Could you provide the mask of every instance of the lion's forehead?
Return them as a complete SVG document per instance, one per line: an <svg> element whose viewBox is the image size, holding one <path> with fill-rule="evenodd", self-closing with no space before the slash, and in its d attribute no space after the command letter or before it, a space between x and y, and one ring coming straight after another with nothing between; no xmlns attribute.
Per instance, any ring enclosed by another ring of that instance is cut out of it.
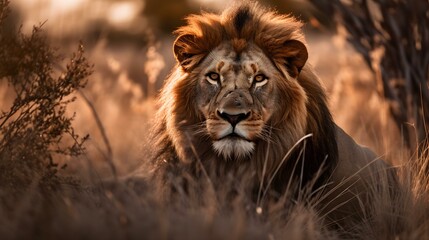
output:
<svg viewBox="0 0 429 240"><path fill-rule="evenodd" d="M227 60L222 60L218 63L223 67L220 67L218 71L221 76L221 81L222 85L227 85L234 84L238 87L247 87L251 85L252 79L251 77L255 74L258 68L256 63L252 61L245 61L239 62L233 61L226 59Z"/></svg>
<svg viewBox="0 0 429 240"><path fill-rule="evenodd" d="M221 45L210 53L206 63L207 72L212 71L220 73L222 83L227 84L232 84L232 82L240 84L241 83L245 88L245 85L251 84L251 80L254 75L260 73L261 71L268 72L275 70L270 61L265 55L262 50L255 46L251 46L247 49L239 53L235 52L231 46L227 44Z"/></svg>

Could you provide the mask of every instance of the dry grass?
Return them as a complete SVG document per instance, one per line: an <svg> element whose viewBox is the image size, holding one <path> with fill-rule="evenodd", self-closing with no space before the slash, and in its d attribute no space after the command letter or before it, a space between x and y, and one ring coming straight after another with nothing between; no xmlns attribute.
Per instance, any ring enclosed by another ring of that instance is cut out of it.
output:
<svg viewBox="0 0 429 240"><path fill-rule="evenodd" d="M335 9L335 14L339 20L339 28L344 31L347 39L362 57L367 65L375 75L376 89L386 100L391 116L397 128L401 132L400 136L403 140L405 145L413 149L426 140L429 120L427 115L429 98L428 84L429 68L429 57L427 49L429 42L427 25L429 18L427 12L429 8L429 3L425 1L408 1L404 0L390 1L375 1L371 0L353 1L346 1L334 0L327 4L323 1L310 1L322 12L334 14L332 10Z"/></svg>
<svg viewBox="0 0 429 240"><path fill-rule="evenodd" d="M316 201L309 197L309 192L303 191L298 198L286 195L273 200L266 198L261 205L257 205L249 198L248 179L238 179L231 175L220 179L210 174L211 179L195 179L180 173L170 183L176 184L179 194L174 198L159 202L159 189L145 177L149 168L142 166L140 174L108 180L103 177L112 175L106 161L109 157L108 145L112 147L111 158L120 175L136 169L146 157L139 145L144 143L148 120L156 107L152 100L146 100L131 80L111 61L107 72L94 72L86 90L81 90L90 71L81 50L75 55L62 77L53 66L61 63L38 29L30 36L1 32L0 39L0 91L7 93L0 104L2 111L0 121L0 235L2 239L26 239L91 238L116 239L121 238L138 239L305 239L423 239L429 235L429 178L427 174L429 160L426 148L418 161L409 161L403 157L395 162L403 164L398 169L401 187L393 196L385 189L372 188L374 198L365 222L349 224L345 229L332 228L315 207ZM327 86L334 95L332 102L337 120L351 124L348 128L362 133L362 139L379 139L372 136L373 130L362 130L362 122L350 123L354 115L343 116L349 109L341 110L340 105L347 97L344 93L357 94L350 85L357 82L344 82L340 85ZM69 142L70 138L79 140L75 132L84 133L91 132L91 138L86 142L87 152L78 156L82 146L80 142ZM366 90L372 86L363 84L362 93L348 103L357 105L368 97ZM4 20L5 1L0 0L0 19ZM66 163L70 166L64 170L49 161ZM3 43L10 36L16 36L14 45ZM77 91L82 91L95 109L82 99ZM40 83L41 92L34 92L36 88L29 83ZM102 129L94 119L94 113L102 120ZM189 189L182 189L179 183L187 180ZM375 117L379 106L373 103L372 110ZM349 62L342 67L354 68L353 63ZM377 128L375 120L365 119ZM75 102L70 102L74 95L79 99ZM103 135L108 139L108 143L101 141ZM356 79L349 76L341 75L345 79ZM104 95L99 92L110 92L110 96ZM29 52L35 55L19 55ZM387 147L379 151L392 150ZM56 155L57 151L67 155ZM119 79L119 84L111 83ZM354 116L363 113L356 111Z"/></svg>

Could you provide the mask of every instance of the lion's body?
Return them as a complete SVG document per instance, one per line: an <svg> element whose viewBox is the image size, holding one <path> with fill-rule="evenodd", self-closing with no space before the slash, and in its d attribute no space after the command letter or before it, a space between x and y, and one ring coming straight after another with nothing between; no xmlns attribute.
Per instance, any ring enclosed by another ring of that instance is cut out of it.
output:
<svg viewBox="0 0 429 240"><path fill-rule="evenodd" d="M306 62L307 54L301 29L301 23L290 17L267 11L252 3L246 3L227 10L221 15L209 14L195 15L188 18L188 25L181 28L176 32L179 36L175 43L174 50L179 64L167 80L161 93L160 106L154 131L154 175L163 181L172 173L196 175L198 171L214 171L218 176L230 172L246 172L253 175L255 187L262 181L266 182L273 176L272 189L280 194L284 191L290 179L297 180L303 187L311 183L314 190L326 184L333 194L337 192L336 184L356 194L375 182L360 179L364 175L368 180L374 165L378 169L385 165L379 160L371 163L375 156L357 144L332 121L324 91L312 69ZM300 143L293 147L301 138Z"/></svg>

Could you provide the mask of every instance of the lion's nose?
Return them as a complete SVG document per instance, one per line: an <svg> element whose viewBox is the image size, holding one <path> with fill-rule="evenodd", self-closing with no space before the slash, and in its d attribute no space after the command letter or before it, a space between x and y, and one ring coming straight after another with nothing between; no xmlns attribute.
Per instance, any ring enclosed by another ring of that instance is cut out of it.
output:
<svg viewBox="0 0 429 240"><path fill-rule="evenodd" d="M223 119L227 121L234 127L241 121L246 119L250 116L250 112L245 113L241 113L232 115L222 111L218 111L218 115Z"/></svg>

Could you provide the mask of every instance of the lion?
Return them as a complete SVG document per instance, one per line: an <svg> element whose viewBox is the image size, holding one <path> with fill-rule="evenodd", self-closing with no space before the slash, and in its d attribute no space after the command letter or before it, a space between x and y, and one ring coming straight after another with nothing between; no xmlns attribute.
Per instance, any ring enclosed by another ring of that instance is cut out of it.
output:
<svg viewBox="0 0 429 240"><path fill-rule="evenodd" d="M368 149L359 145L334 122L328 107L326 94L318 78L307 61L308 53L302 29L302 23L289 15L282 15L264 8L253 2L244 2L227 9L220 14L204 13L187 17L187 24L174 32L178 35L173 47L177 65L166 80L160 94L160 105L153 132L154 155L153 160L153 177L165 184L173 174L188 174L196 176L198 171L214 171L220 179L226 172L242 169L246 172L255 174L253 183L257 189L261 182L270 183L269 189L280 194L287 188L289 179L295 179L302 188L311 184L312 189L331 194L323 201L323 211L340 216L342 212L355 212L355 207L359 208L363 199L349 202L349 198L368 193L370 188L379 182L378 174L391 168Z"/></svg>

